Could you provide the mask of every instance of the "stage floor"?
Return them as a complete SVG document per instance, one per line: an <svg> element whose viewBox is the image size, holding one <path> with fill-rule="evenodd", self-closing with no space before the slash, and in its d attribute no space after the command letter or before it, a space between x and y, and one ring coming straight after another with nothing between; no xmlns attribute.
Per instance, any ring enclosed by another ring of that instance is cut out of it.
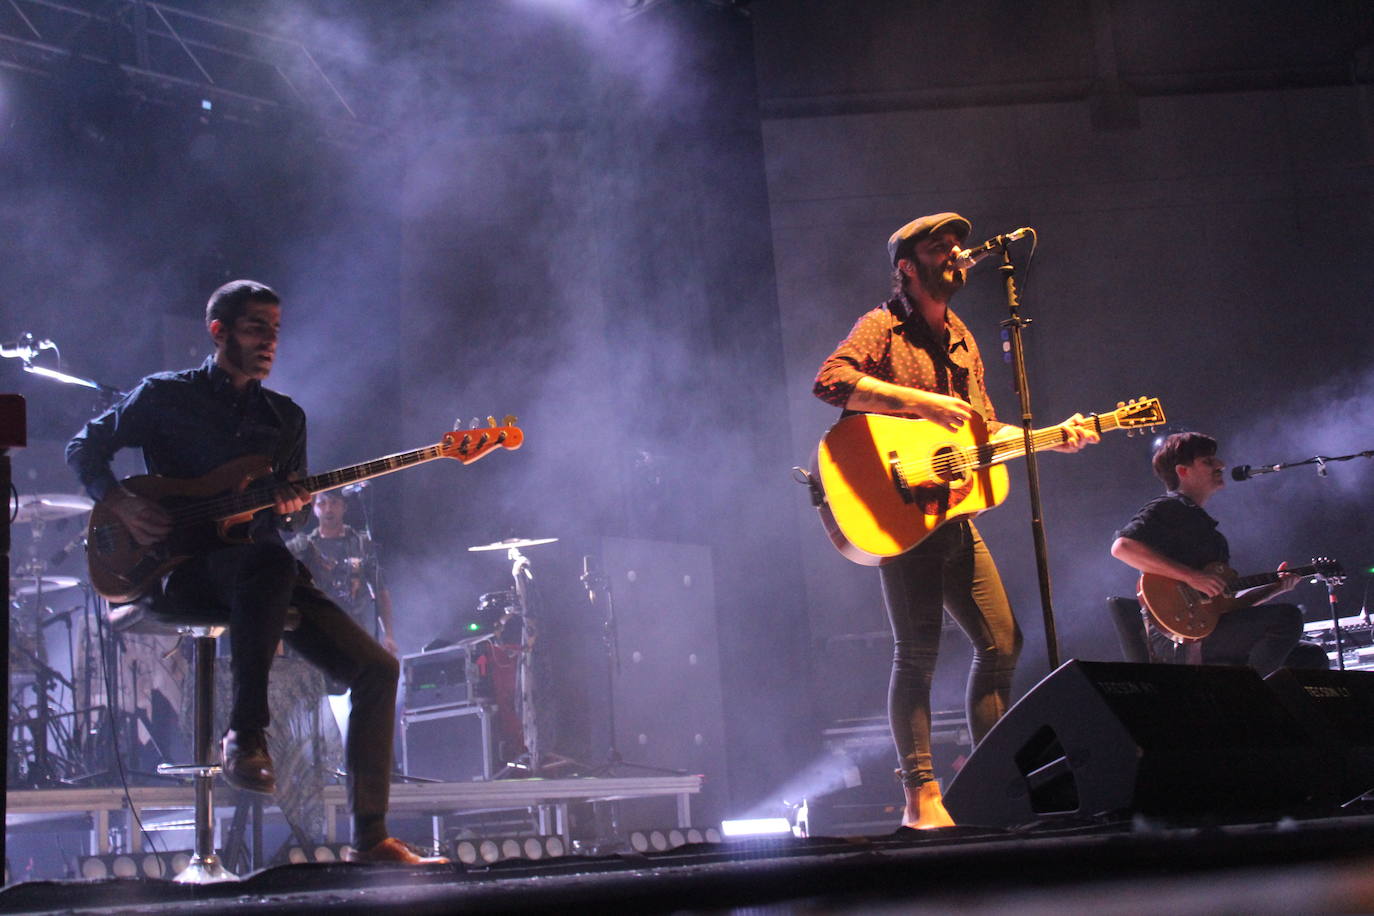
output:
<svg viewBox="0 0 1374 916"><path fill-rule="evenodd" d="M1374 911L1374 815L1354 814L1343 817L1230 825L1158 825L1141 820L1111 824L1053 823L1012 831L959 827L922 833L903 831L885 837L796 839L699 844L659 853L506 862L480 867L381 868L338 864L281 866L260 872L237 884L190 888L148 879L27 883L0 892L0 913L61 910L148 913L404 911L410 913L600 912L652 913L717 912L766 907L768 913L980 912L1061 913L1338 913Z"/></svg>
<svg viewBox="0 0 1374 916"><path fill-rule="evenodd" d="M667 797L675 800L677 827L691 825L691 797L701 791L702 777L698 775L638 777L591 777L552 779L520 779L443 783L400 783L392 785L390 810L393 815L420 815L435 818L477 810L532 809L544 835L557 835L570 842L568 804L575 802L598 802ZM131 787L126 795L124 788L61 788L7 792L7 826L41 823L44 819L72 815L89 816L91 837L86 850L88 854L109 853L110 828L130 805L140 813L194 808L193 788L188 784ZM339 830L340 816L348 813L345 787L331 784L324 789L326 843L348 840ZM234 814L233 793L216 786L216 818L221 821ZM130 848L135 852L141 851L141 831L129 830Z"/></svg>

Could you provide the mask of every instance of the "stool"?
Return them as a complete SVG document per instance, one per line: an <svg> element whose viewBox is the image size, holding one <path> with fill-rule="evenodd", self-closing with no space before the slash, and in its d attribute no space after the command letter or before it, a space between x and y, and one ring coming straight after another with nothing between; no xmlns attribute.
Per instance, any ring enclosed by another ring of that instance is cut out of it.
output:
<svg viewBox="0 0 1374 916"><path fill-rule="evenodd" d="M188 607L173 602L159 591L130 604L113 607L108 616L112 629L122 632L137 632L190 637L193 641L193 763L177 765L159 764L158 774L191 776L195 791L194 848L190 864L174 878L175 883L203 884L241 880L224 868L214 848L214 812L212 792L213 777L221 772L213 728L216 641L227 629L229 611L222 607ZM287 629L294 629L300 618L293 607L288 613Z"/></svg>

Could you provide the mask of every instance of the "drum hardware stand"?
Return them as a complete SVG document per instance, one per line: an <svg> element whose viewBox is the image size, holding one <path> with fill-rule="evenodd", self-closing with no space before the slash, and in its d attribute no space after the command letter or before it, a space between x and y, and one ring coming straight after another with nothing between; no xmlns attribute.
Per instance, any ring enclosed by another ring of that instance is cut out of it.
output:
<svg viewBox="0 0 1374 916"><path fill-rule="evenodd" d="M521 551L519 542L513 542L506 549L507 558L511 563L516 612L521 622L521 641L517 675L517 701L520 707L521 729L525 752L512 761L507 761L493 779L515 777L537 777L553 770L581 769L583 765L573 759L557 754L542 752L539 746L538 724L534 702L538 690L533 667L533 649L537 639L537 626L530 613L528 584L533 578L530 561Z"/></svg>
<svg viewBox="0 0 1374 916"><path fill-rule="evenodd" d="M618 631L613 592L608 578L592 556L583 556L583 573L580 577L592 608L602 610L602 642L606 652L606 671L608 739L609 745L604 762L586 774L592 776L613 776L618 768L624 768L663 775L685 775L682 770L625 761L618 747L615 694L615 681L621 670L618 648ZM620 831L614 809L611 816L611 827L616 832Z"/></svg>
<svg viewBox="0 0 1374 916"><path fill-rule="evenodd" d="M26 728L31 735L33 748L33 761L28 771L29 776L27 788L44 788L69 784L69 779L64 775L59 775L55 762L62 765L63 773L68 773L74 764L74 752L71 735L55 726L50 699L54 682L58 682L69 690L73 688L72 682L23 645L11 646L25 656L36 666L34 687L36 698L35 713L11 724L14 729ZM50 747L50 739L58 744L57 748Z"/></svg>

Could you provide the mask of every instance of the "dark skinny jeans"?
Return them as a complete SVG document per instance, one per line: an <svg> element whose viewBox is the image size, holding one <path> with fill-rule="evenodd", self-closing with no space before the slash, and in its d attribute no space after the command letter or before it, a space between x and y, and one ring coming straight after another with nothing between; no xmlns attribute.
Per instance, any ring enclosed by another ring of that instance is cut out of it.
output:
<svg viewBox="0 0 1374 916"><path fill-rule="evenodd" d="M889 717L894 741L900 760L904 786L916 787L932 779L930 691L939 649L943 616L946 610L972 643L974 652L967 684L966 704L969 727L975 746L1005 712L1010 702L1013 673L1024 641L992 557L972 522L958 521L945 524L914 549L880 568L883 592L894 636L894 654L889 691Z"/></svg>

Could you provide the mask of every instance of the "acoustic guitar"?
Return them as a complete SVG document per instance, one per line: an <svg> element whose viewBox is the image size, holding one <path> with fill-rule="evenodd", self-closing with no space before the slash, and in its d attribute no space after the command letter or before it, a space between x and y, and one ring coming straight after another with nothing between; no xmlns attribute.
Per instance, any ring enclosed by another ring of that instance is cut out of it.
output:
<svg viewBox="0 0 1374 916"><path fill-rule="evenodd" d="M986 422L977 413L956 432L930 421L875 414L855 414L841 420L824 435L816 455L817 507L830 540L843 555L860 565L882 566L916 546L947 521L974 516L1003 502L1009 489L1006 462L1026 455L1024 435L989 442ZM1087 418L1097 431L1144 429L1166 421L1159 399L1141 398ZM1032 447L1038 452L1069 441L1064 423L1031 432Z"/></svg>
<svg viewBox="0 0 1374 916"><path fill-rule="evenodd" d="M250 540L242 530L256 513L273 506L271 461L264 456L248 455L233 460L196 479L176 479L147 474L124 479L122 486L134 494L158 503L172 517L172 531L162 541L149 545L138 544L120 519L103 502L94 505L87 531L87 561L91 584L99 594L116 603L129 603L144 595L155 582L185 560L225 543L246 543ZM436 444L293 481L313 495L446 457L467 465L498 449L519 449L524 433L515 425L516 417L506 416L500 425L489 416L487 426L449 432Z"/></svg>
<svg viewBox="0 0 1374 916"><path fill-rule="evenodd" d="M1245 590L1275 583L1285 574L1337 581L1344 577L1339 563L1327 558L1313 558L1311 565L1251 575L1242 577L1222 563L1208 564L1203 571L1221 576L1229 584L1223 593L1210 598L1181 581L1160 574L1141 573L1136 595L1149 612L1153 621L1177 642L1189 642L1203 639L1214 631L1222 615L1236 609L1252 606L1252 602L1235 596Z"/></svg>

